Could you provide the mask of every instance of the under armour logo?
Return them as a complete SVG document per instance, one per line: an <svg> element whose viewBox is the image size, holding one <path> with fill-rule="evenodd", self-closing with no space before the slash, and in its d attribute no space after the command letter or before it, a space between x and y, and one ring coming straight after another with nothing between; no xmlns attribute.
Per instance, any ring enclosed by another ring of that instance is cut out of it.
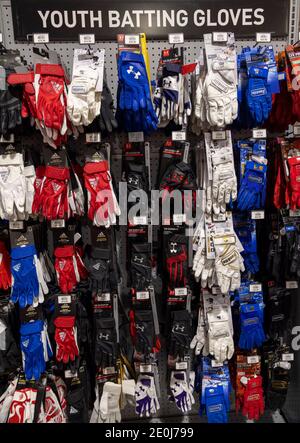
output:
<svg viewBox="0 0 300 443"><path fill-rule="evenodd" d="M136 330L138 330L142 332L144 332L145 328L143 325L136 324Z"/></svg>
<svg viewBox="0 0 300 443"><path fill-rule="evenodd" d="M137 262L141 264L144 262L144 258L142 257L134 256L134 262Z"/></svg>
<svg viewBox="0 0 300 443"><path fill-rule="evenodd" d="M177 247L177 242L171 242L170 245L170 252L172 253L176 253L178 252Z"/></svg>
<svg viewBox="0 0 300 443"><path fill-rule="evenodd" d="M170 80L164 79L163 82L163 87L167 87L165 86L170 87L171 87L172 83L172 81Z"/></svg>
<svg viewBox="0 0 300 443"><path fill-rule="evenodd" d="M130 184L132 184L137 185L138 183L138 179L137 178L135 179L131 177L129 177L128 182Z"/></svg>
<svg viewBox="0 0 300 443"><path fill-rule="evenodd" d="M133 66L129 66L129 69L127 69L127 73L130 74L134 74L134 78L136 79L140 79L138 78L142 75L141 74L138 70L136 73L133 69Z"/></svg>
<svg viewBox="0 0 300 443"><path fill-rule="evenodd" d="M100 333L98 337L99 339L103 339L107 341L108 339L109 341L109 334L106 334Z"/></svg>
<svg viewBox="0 0 300 443"><path fill-rule="evenodd" d="M173 332L183 332L185 331L185 327L177 324L178 325L173 326L172 331Z"/></svg>

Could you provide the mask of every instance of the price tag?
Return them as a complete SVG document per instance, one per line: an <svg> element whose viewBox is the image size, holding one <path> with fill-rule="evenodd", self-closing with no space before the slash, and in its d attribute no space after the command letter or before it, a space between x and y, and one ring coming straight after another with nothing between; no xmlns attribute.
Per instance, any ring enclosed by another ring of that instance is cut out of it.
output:
<svg viewBox="0 0 300 443"><path fill-rule="evenodd" d="M154 372L152 370L152 365L150 364L140 364L140 373L150 373Z"/></svg>
<svg viewBox="0 0 300 443"><path fill-rule="evenodd" d="M10 221L9 224L9 229L12 230L23 230L24 228L24 222L22 221Z"/></svg>
<svg viewBox="0 0 300 443"><path fill-rule="evenodd" d="M186 220L186 214L173 214L173 222L176 223L180 223L180 224L185 222Z"/></svg>
<svg viewBox="0 0 300 443"><path fill-rule="evenodd" d="M139 35L137 34L126 34L125 37L125 45L139 45L140 39Z"/></svg>
<svg viewBox="0 0 300 443"><path fill-rule="evenodd" d="M49 34L47 33L33 33L33 41L36 45L37 44L49 43Z"/></svg>
<svg viewBox="0 0 300 443"><path fill-rule="evenodd" d="M4 42L3 41L3 36L1 32L0 34L0 43Z"/></svg>
<svg viewBox="0 0 300 443"><path fill-rule="evenodd" d="M149 291L137 291L136 294L136 299L139 300L148 300L150 297Z"/></svg>
<svg viewBox="0 0 300 443"><path fill-rule="evenodd" d="M63 219L59 219L57 220L51 220L51 228L57 229L58 228L64 228L65 226L65 220Z"/></svg>
<svg viewBox="0 0 300 443"><path fill-rule="evenodd" d="M300 134L300 125L294 125L293 128L293 133L295 136L299 136Z"/></svg>
<svg viewBox="0 0 300 443"><path fill-rule="evenodd" d="M228 33L226 32L213 32L213 42L227 42L228 40Z"/></svg>
<svg viewBox="0 0 300 443"><path fill-rule="evenodd" d="M221 291L219 287L213 286L212 289L212 294L214 295L221 294Z"/></svg>
<svg viewBox="0 0 300 443"><path fill-rule="evenodd" d="M261 33L257 32L256 35L256 42L259 43L270 43L271 41L271 33Z"/></svg>
<svg viewBox="0 0 300 443"><path fill-rule="evenodd" d="M14 134L10 134L8 137L4 137L2 134L0 137L0 143L14 143Z"/></svg>
<svg viewBox="0 0 300 443"><path fill-rule="evenodd" d="M265 214L263 210L259 211L251 211L251 219L254 220L260 220L265 218Z"/></svg>
<svg viewBox="0 0 300 443"><path fill-rule="evenodd" d="M129 132L128 134L128 138L129 142L133 143L136 142L144 142L144 133L142 132Z"/></svg>
<svg viewBox="0 0 300 443"><path fill-rule="evenodd" d="M147 225L147 217L145 216L134 216L133 219L133 224L136 225Z"/></svg>
<svg viewBox="0 0 300 443"><path fill-rule="evenodd" d="M297 289L298 287L298 282L296 281L286 281L286 288L289 289Z"/></svg>
<svg viewBox="0 0 300 443"><path fill-rule="evenodd" d="M175 296L186 296L187 294L187 288L175 288L174 292L175 294Z"/></svg>
<svg viewBox="0 0 300 443"><path fill-rule="evenodd" d="M292 210L290 208L289 212L289 216L292 217L299 217L300 215L300 209Z"/></svg>
<svg viewBox="0 0 300 443"><path fill-rule="evenodd" d="M294 361L294 354L292 353L285 353L287 354L282 354L282 361L287 361L285 362Z"/></svg>
<svg viewBox="0 0 300 443"><path fill-rule="evenodd" d="M100 143L101 141L101 133L99 132L95 132L97 133L86 133L86 143Z"/></svg>
<svg viewBox="0 0 300 443"><path fill-rule="evenodd" d="M79 43L83 45L86 44L95 44L95 34L79 34Z"/></svg>
<svg viewBox="0 0 300 443"><path fill-rule="evenodd" d="M219 362L218 362L215 360L211 360L211 365L213 368L216 367L222 367L223 365L223 363Z"/></svg>
<svg viewBox="0 0 300 443"><path fill-rule="evenodd" d="M180 44L184 43L184 34L182 33L172 33L168 34L168 39L170 44Z"/></svg>
<svg viewBox="0 0 300 443"><path fill-rule="evenodd" d="M186 139L186 132L184 131L172 131L172 141L185 141Z"/></svg>
<svg viewBox="0 0 300 443"><path fill-rule="evenodd" d="M250 292L261 292L262 290L262 286L259 282L259 284L250 284L249 288Z"/></svg>
<svg viewBox="0 0 300 443"><path fill-rule="evenodd" d="M102 294L97 294L97 301L102 302L109 302L111 298L111 294L109 293L100 293Z"/></svg>
<svg viewBox="0 0 300 443"><path fill-rule="evenodd" d="M78 375L77 370L74 374L71 370L65 370L64 375L65 373L65 378L73 378L78 377Z"/></svg>
<svg viewBox="0 0 300 443"><path fill-rule="evenodd" d="M176 362L176 370L187 370L187 362L185 361L183 362Z"/></svg>
<svg viewBox="0 0 300 443"><path fill-rule="evenodd" d="M104 375L108 375L115 374L116 370L115 367L105 367L107 368L103 368L103 373Z"/></svg>
<svg viewBox="0 0 300 443"><path fill-rule="evenodd" d="M253 129L252 132L252 137L256 139L260 139L267 138L267 134L266 129Z"/></svg>
<svg viewBox="0 0 300 443"><path fill-rule="evenodd" d="M67 303L70 304L71 302L71 295L61 295L59 296L58 297L58 302L59 304L63 304Z"/></svg>
<svg viewBox="0 0 300 443"><path fill-rule="evenodd" d="M247 359L247 363L250 364L255 364L260 362L260 356L256 355L257 356L248 356Z"/></svg>
<svg viewBox="0 0 300 443"><path fill-rule="evenodd" d="M226 131L212 131L212 140L226 140Z"/></svg>

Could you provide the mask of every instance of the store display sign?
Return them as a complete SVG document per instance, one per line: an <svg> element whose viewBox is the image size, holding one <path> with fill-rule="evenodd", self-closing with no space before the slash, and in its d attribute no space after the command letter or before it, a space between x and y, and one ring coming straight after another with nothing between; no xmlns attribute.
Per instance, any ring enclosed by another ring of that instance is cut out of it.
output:
<svg viewBox="0 0 300 443"><path fill-rule="evenodd" d="M204 33L213 32L234 32L236 37L255 37L256 33L270 32L272 37L288 35L289 13L289 0L228 0L220 0L213 2L209 0L165 0L161 1L155 0L146 1L130 0L123 1L117 0L62 0L11 0L15 39L20 41L26 40L28 34L49 32L50 41L78 41L78 34L95 34L96 40L115 40L117 33L134 34L145 31L147 38L166 39L169 33L184 33L185 39L201 39Z"/></svg>

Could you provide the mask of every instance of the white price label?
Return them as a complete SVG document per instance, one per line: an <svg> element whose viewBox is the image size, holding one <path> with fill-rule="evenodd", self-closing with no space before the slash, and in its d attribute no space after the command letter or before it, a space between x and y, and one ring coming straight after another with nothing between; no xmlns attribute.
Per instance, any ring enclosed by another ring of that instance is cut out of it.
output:
<svg viewBox="0 0 300 443"><path fill-rule="evenodd" d="M212 131L211 136L212 134L212 140L226 140L226 131Z"/></svg>
<svg viewBox="0 0 300 443"><path fill-rule="evenodd" d="M154 372L152 370L152 365L150 364L140 364L140 373L150 373Z"/></svg>
<svg viewBox="0 0 300 443"><path fill-rule="evenodd" d="M186 220L186 214L173 214L173 221L174 223L178 223L180 224L185 222Z"/></svg>
<svg viewBox="0 0 300 443"><path fill-rule="evenodd" d="M147 225L147 217L145 216L134 216L133 219L133 225Z"/></svg>
<svg viewBox="0 0 300 443"><path fill-rule="evenodd" d="M12 230L23 230L24 228L24 222L22 221L10 221L9 224L9 229Z"/></svg>
<svg viewBox="0 0 300 443"><path fill-rule="evenodd" d="M105 367L107 368L103 368L103 373L104 375L108 375L115 374L116 370L115 367Z"/></svg>
<svg viewBox="0 0 300 443"><path fill-rule="evenodd" d="M0 137L0 143L14 143L14 134L10 134L8 137L4 137L2 134Z"/></svg>
<svg viewBox="0 0 300 443"><path fill-rule="evenodd" d="M3 36L1 32L0 34L0 43L4 42L3 41Z"/></svg>
<svg viewBox="0 0 300 443"><path fill-rule="evenodd" d="M289 289L297 289L298 287L298 282L296 281L286 281L286 288Z"/></svg>
<svg viewBox="0 0 300 443"><path fill-rule="evenodd" d="M79 43L84 45L85 44L95 44L95 34L79 34Z"/></svg>
<svg viewBox="0 0 300 443"><path fill-rule="evenodd" d="M255 364L260 362L260 356L256 355L257 356L248 356L247 359L247 363L250 364Z"/></svg>
<svg viewBox="0 0 300 443"><path fill-rule="evenodd" d="M146 300L150 299L150 296L149 291L137 291L136 294L136 299L139 300Z"/></svg>
<svg viewBox="0 0 300 443"><path fill-rule="evenodd" d="M299 136L300 134L300 125L294 125L293 128L293 134L297 136Z"/></svg>
<svg viewBox="0 0 300 443"><path fill-rule="evenodd" d="M184 34L182 33L172 33L168 34L168 39L170 44L180 44L184 43Z"/></svg>
<svg viewBox="0 0 300 443"><path fill-rule="evenodd" d="M99 132L95 133L86 133L86 143L100 143L101 141L101 133Z"/></svg>
<svg viewBox="0 0 300 443"><path fill-rule="evenodd" d="M109 293L100 293L102 294L97 294L97 301L102 302L109 302L111 299L111 294Z"/></svg>
<svg viewBox="0 0 300 443"><path fill-rule="evenodd" d="M174 292L175 294L175 296L186 296L187 294L187 288L175 288Z"/></svg>
<svg viewBox="0 0 300 443"><path fill-rule="evenodd" d="M49 43L49 34L47 33L33 33L33 41L36 45L37 44Z"/></svg>
<svg viewBox="0 0 300 443"><path fill-rule="evenodd" d="M282 354L282 361L287 361L285 362L294 361L294 354L292 353L285 353L287 354Z"/></svg>
<svg viewBox="0 0 300 443"><path fill-rule="evenodd" d="M176 362L176 370L187 370L187 362Z"/></svg>
<svg viewBox="0 0 300 443"><path fill-rule="evenodd" d="M172 141L185 141L186 139L186 132L184 131L173 131L172 134Z"/></svg>
<svg viewBox="0 0 300 443"><path fill-rule="evenodd" d="M251 219L256 220L260 220L265 218L265 214L263 210L259 211L251 211Z"/></svg>
<svg viewBox="0 0 300 443"><path fill-rule="evenodd" d="M262 290L262 284L258 283L259 284L250 284L249 288L250 292L261 292Z"/></svg>
<svg viewBox="0 0 300 443"><path fill-rule="evenodd" d="M215 360L211 360L211 365L213 368L216 367L222 367L223 365L223 363L219 362L218 362Z"/></svg>
<svg viewBox="0 0 300 443"><path fill-rule="evenodd" d="M183 157L182 161L185 163L188 163L189 153L190 144L188 143L186 143L185 146Z"/></svg>
<svg viewBox="0 0 300 443"><path fill-rule="evenodd" d="M63 304L67 303L70 304L71 302L71 295L61 295L59 296L58 297L58 302L59 304Z"/></svg>
<svg viewBox="0 0 300 443"><path fill-rule="evenodd" d="M212 294L214 295L221 294L221 290L220 287L214 286L213 286L211 290L212 290Z"/></svg>
<svg viewBox="0 0 300 443"><path fill-rule="evenodd" d="M140 39L139 35L137 34L126 34L125 37L125 45L139 45Z"/></svg>
<svg viewBox="0 0 300 443"><path fill-rule="evenodd" d="M144 132L140 131L141 132L129 132L128 135L128 139L130 143L140 142L144 142Z"/></svg>
<svg viewBox="0 0 300 443"><path fill-rule="evenodd" d="M270 43L271 41L271 33L261 33L257 32L256 35L256 42L259 43Z"/></svg>
<svg viewBox="0 0 300 443"><path fill-rule="evenodd" d="M64 228L65 226L65 221L64 219L60 219L58 220L51 220L51 228Z"/></svg>
<svg viewBox="0 0 300 443"><path fill-rule="evenodd" d="M300 209L292 210L290 208L289 212L289 216L292 217L299 217L300 215Z"/></svg>
<svg viewBox="0 0 300 443"><path fill-rule="evenodd" d="M267 133L266 129L253 129L252 132L252 137L256 139L262 139L267 138Z"/></svg>
<svg viewBox="0 0 300 443"><path fill-rule="evenodd" d="M227 42L228 40L228 33L226 32L213 32L213 42Z"/></svg>
<svg viewBox="0 0 300 443"><path fill-rule="evenodd" d="M71 370L65 370L64 375L65 373L65 378L73 378L78 377L78 375L77 371L73 373Z"/></svg>

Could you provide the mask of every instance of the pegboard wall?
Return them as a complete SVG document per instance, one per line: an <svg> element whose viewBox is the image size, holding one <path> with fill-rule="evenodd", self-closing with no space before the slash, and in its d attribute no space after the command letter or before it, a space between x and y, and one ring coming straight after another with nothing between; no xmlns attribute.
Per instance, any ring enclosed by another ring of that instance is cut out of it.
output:
<svg viewBox="0 0 300 443"><path fill-rule="evenodd" d="M199 403L197 398L192 411L188 416L183 416L173 404L168 401L166 382L167 378L166 369L166 353L161 353L159 359L159 371L162 395L160 402L160 409L156 418L151 419L152 422L167 422L180 423L199 422L204 420L199 418L198 411ZM32 60L32 44L16 42L14 38L12 15L10 0L0 0L0 30L3 36L3 44L8 49L18 49L29 65ZM114 98L116 98L118 81L117 74L117 41L107 41L103 42L97 41L93 48L105 49L105 66L108 84ZM299 8L300 0L290 0L290 8L289 35L287 39L273 39L272 43L275 52L283 50L286 44L298 40ZM122 148L127 141L127 135L117 133L108 137L105 141L109 141L112 149L111 162L111 167L116 183L121 180ZM152 183L156 183L159 160L159 149L167 136L160 130L144 140L150 142ZM71 75L72 74L73 54L74 49L79 47L78 42L57 42L53 43L49 42L48 48L57 52ZM152 81L155 79L157 66L162 50L169 47L168 40L149 40L147 43L150 61ZM199 57L200 51L203 47L203 36L200 32L198 40L186 40L184 44L185 54L185 63L192 63ZM289 396L288 402L292 410L299 409L300 388L298 382ZM119 246L122 251L120 259L121 263L121 268L125 269L126 257L126 230L121 228L120 242ZM38 133L34 138L23 140L23 144L29 146L35 145L40 146L43 141ZM254 44L255 35L253 39L241 40L236 41L237 53L244 47ZM263 422L282 421L282 416L267 414L262 418ZM134 421L136 417L132 408L125 410L125 420ZM189 133L187 138L193 148L199 141L199 137ZM229 417L229 421L240 422L245 420L241 417L235 417L232 412ZM76 143L79 150L84 149L84 141L79 139ZM233 137L249 136L249 134L234 133ZM297 374L300 373L300 362L298 362Z"/></svg>

